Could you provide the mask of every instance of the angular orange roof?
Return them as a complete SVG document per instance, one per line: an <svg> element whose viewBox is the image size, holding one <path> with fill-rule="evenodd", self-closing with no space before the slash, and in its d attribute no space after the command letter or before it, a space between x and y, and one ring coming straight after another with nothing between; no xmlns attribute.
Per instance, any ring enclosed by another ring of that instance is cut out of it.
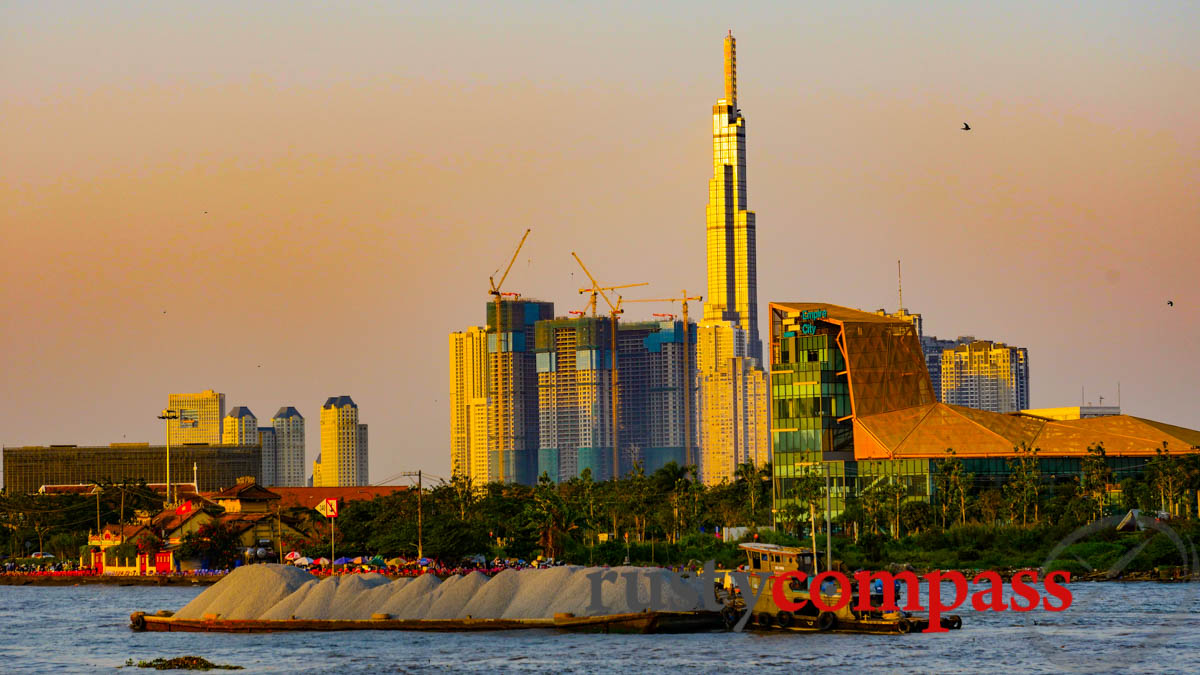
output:
<svg viewBox="0 0 1200 675"><path fill-rule="evenodd" d="M864 311L828 303L796 302L770 302L770 306L797 312L826 310L828 315L821 319L840 324L850 322L889 323L908 323L901 320Z"/></svg>
<svg viewBox="0 0 1200 675"><path fill-rule="evenodd" d="M860 417L854 420L855 459L942 458L949 447L960 457L1012 456L1015 448L1023 444L1040 449L1042 456L1084 456L1089 445L1102 442L1109 456L1151 456L1166 443L1168 451L1181 452L1200 446L1200 432L1184 428L1125 415L1058 421L1021 414L1002 414L942 403L934 403L895 411Z"/></svg>

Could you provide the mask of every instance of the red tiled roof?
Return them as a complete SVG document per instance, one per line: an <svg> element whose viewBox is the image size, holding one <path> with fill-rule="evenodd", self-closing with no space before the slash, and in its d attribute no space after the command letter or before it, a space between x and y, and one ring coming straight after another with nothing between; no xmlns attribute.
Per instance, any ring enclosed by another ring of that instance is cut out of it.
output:
<svg viewBox="0 0 1200 675"><path fill-rule="evenodd" d="M229 500L236 499L244 501L264 501L280 499L280 496L273 491L255 483L241 483L225 489L211 496L215 500Z"/></svg>
<svg viewBox="0 0 1200 675"><path fill-rule="evenodd" d="M365 500L371 500L379 496L386 496L394 493L409 490L408 486L356 486L334 487L282 487L274 486L269 489L281 497L280 508L288 508L297 507L314 508L325 499L334 498L343 502Z"/></svg>
<svg viewBox="0 0 1200 675"><path fill-rule="evenodd" d="M40 487L39 492L43 494L93 494L97 488L94 484L65 484L63 485L44 485Z"/></svg>

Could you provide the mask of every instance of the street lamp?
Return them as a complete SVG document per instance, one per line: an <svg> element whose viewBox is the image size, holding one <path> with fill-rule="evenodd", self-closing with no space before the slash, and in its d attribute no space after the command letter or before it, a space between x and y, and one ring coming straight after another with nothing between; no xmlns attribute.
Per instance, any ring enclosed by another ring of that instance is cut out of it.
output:
<svg viewBox="0 0 1200 675"><path fill-rule="evenodd" d="M171 492L170 459L170 420L180 418L179 410L164 409L158 417L166 422L166 480L167 504L173 503Z"/></svg>

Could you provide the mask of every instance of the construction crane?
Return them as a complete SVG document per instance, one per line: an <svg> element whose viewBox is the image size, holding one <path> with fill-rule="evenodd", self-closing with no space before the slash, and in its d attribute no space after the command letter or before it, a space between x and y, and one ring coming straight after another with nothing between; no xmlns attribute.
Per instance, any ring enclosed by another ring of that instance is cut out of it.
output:
<svg viewBox="0 0 1200 675"><path fill-rule="evenodd" d="M581 294L590 293L590 298L586 311L589 311L592 317L596 317L597 303L597 295L606 291L611 291L648 285L648 282L622 285L605 287L597 287L594 282L592 288L580 288L578 292Z"/></svg>
<svg viewBox="0 0 1200 675"><path fill-rule="evenodd" d="M675 298L651 299L638 299L625 301L630 303L649 302L681 302L681 314L683 326L683 346L682 352L683 370L683 390L685 453L685 466L694 466L691 437L692 420L691 416L692 388L689 352L689 301L703 301L703 296L688 296L687 291L682 289L681 297ZM653 316L670 316L674 315L654 314Z"/></svg>
<svg viewBox="0 0 1200 675"><path fill-rule="evenodd" d="M592 284L591 288L580 289L580 293L590 292L594 295L591 304L593 316L595 315L595 293L599 295L609 307L611 322L611 404L613 455L612 479L616 480L620 478L619 457L619 396L618 392L619 376L617 348L618 326L619 316L623 311L621 307L622 300L619 295L615 306L604 291L648 285L648 282L615 286L603 287L593 276L576 253L572 251L573 256Z"/></svg>
<svg viewBox="0 0 1200 675"><path fill-rule="evenodd" d="M531 230L527 227L498 283L494 279L495 273L489 277L490 293L495 299L496 341L497 362L495 371L497 380L496 400L498 481L505 482L505 470L504 451L507 438L505 426L508 419L503 408L509 397L503 382L505 370L499 362L504 351L503 310L502 305L505 297L514 297L514 301L520 297L520 293L502 292L501 289Z"/></svg>

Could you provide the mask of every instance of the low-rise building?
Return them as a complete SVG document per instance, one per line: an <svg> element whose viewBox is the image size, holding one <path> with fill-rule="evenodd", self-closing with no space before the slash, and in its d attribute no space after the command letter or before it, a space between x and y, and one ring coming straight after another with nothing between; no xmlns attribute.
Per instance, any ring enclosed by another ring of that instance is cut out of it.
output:
<svg viewBox="0 0 1200 675"><path fill-rule="evenodd" d="M114 443L107 446L88 446L66 445L3 447L4 488L8 494L36 493L42 486L87 484L98 482L146 481L152 483L165 483L167 467L167 446L145 443ZM206 443L175 445L170 446L171 483L175 486L187 483L196 483L201 491L215 491L237 484L238 478L248 476L261 479L261 446L230 446Z"/></svg>

